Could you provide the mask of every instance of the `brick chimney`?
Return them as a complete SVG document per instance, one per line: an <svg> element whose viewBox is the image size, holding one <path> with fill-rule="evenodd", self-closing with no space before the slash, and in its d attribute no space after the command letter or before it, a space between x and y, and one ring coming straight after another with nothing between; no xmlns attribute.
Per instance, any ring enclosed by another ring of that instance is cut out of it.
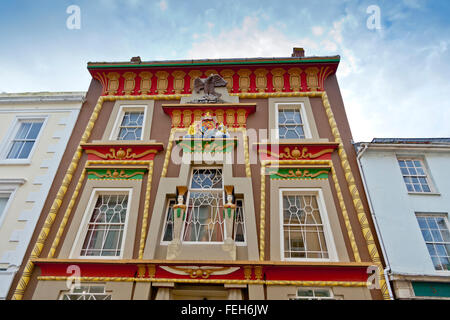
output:
<svg viewBox="0 0 450 320"><path fill-rule="evenodd" d="M300 58L305 56L305 52L303 48L294 47L293 49L293 53L292 53L291 57L296 57Z"/></svg>
<svg viewBox="0 0 450 320"><path fill-rule="evenodd" d="M137 57L132 57L130 61L133 63L141 64L139 63L141 63L141 59L140 56L135 56Z"/></svg>

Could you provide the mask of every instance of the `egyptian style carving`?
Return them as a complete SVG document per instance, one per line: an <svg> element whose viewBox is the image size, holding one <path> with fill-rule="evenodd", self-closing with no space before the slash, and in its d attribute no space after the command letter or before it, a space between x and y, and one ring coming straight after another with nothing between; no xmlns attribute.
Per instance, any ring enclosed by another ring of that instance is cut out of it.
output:
<svg viewBox="0 0 450 320"><path fill-rule="evenodd" d="M190 110L184 110L183 113L183 125L185 128L190 126L192 122L191 115L192 117L192 111Z"/></svg>
<svg viewBox="0 0 450 320"><path fill-rule="evenodd" d="M142 72L138 74L141 79L139 93L142 94L149 94L151 89L151 81L153 74L150 72Z"/></svg>
<svg viewBox="0 0 450 320"><path fill-rule="evenodd" d="M315 67L309 67L311 68L307 68L305 71L307 75L306 79L307 81L307 86L309 91L317 91L319 87L318 79L318 75L319 69Z"/></svg>
<svg viewBox="0 0 450 320"><path fill-rule="evenodd" d="M107 91L108 95L114 95L116 94L119 87L119 82L120 74L116 72L109 72L106 77L108 78L108 87Z"/></svg>
<svg viewBox="0 0 450 320"><path fill-rule="evenodd" d="M292 68L288 69L289 76L290 90L295 91L293 92L298 92L302 90L301 83L301 76L302 70L299 68L293 67L295 68Z"/></svg>
<svg viewBox="0 0 450 320"><path fill-rule="evenodd" d="M227 109L229 110L226 110L226 121L228 126L234 126L235 122L235 110L231 109Z"/></svg>
<svg viewBox="0 0 450 320"><path fill-rule="evenodd" d="M258 92L265 92L267 89L267 75L268 71L266 69L260 68L254 71L255 76L256 76L255 80L256 84L256 89L257 87Z"/></svg>
<svg viewBox="0 0 450 320"><path fill-rule="evenodd" d="M172 127L176 128L177 127L180 125L181 121L181 111L179 110L173 110L172 115Z"/></svg>
<svg viewBox="0 0 450 320"><path fill-rule="evenodd" d="M244 109L240 109L238 110L237 111L237 123L239 126L240 127L245 127L246 123L246 110Z"/></svg>
<svg viewBox="0 0 450 320"><path fill-rule="evenodd" d="M239 76L239 83L240 91L243 93L245 93L249 91L250 85L250 78L251 70L247 69L242 69L237 72Z"/></svg>
<svg viewBox="0 0 450 320"><path fill-rule="evenodd" d="M123 74L124 82L124 88L123 93L127 95L128 95L132 94L135 88L135 80L136 74L132 72L126 72Z"/></svg>
<svg viewBox="0 0 450 320"><path fill-rule="evenodd" d="M194 111L194 121L201 121L202 115L202 111L198 109L197 109L195 110Z"/></svg>
<svg viewBox="0 0 450 320"><path fill-rule="evenodd" d="M157 78L157 90L158 94L163 94L167 92L168 82L169 73L164 71L159 71L155 73L155 74Z"/></svg>
<svg viewBox="0 0 450 320"><path fill-rule="evenodd" d="M224 122L224 110L220 109L219 109L215 111L215 115L216 115L217 122L222 123Z"/></svg>
<svg viewBox="0 0 450 320"><path fill-rule="evenodd" d="M233 70L229 69L225 69L220 72L220 73L225 81L227 82L227 89L229 92L233 92L233 76L235 72Z"/></svg>
<svg viewBox="0 0 450 320"><path fill-rule="evenodd" d="M273 74L272 79L273 89L277 92L282 92L284 88L284 76L285 70L280 68L276 68L271 70L272 76Z"/></svg>
<svg viewBox="0 0 450 320"><path fill-rule="evenodd" d="M180 94L183 90L184 92L184 82L185 84L184 78L186 74L185 72L179 70L177 71L172 72L172 76L174 77L173 84L173 86L175 94Z"/></svg>
<svg viewBox="0 0 450 320"><path fill-rule="evenodd" d="M204 92L204 94L201 98L190 101L190 103L213 103L224 102L220 98L222 94L215 91L215 87L225 87L227 83L220 75L216 74L211 74L208 78L204 79L200 78L196 78L194 81L194 92L199 94L202 89Z"/></svg>
<svg viewBox="0 0 450 320"><path fill-rule="evenodd" d="M190 91L192 92L194 88L194 81L195 79L201 77L203 73L201 71L197 70L193 70L188 73L188 74L190 77Z"/></svg>

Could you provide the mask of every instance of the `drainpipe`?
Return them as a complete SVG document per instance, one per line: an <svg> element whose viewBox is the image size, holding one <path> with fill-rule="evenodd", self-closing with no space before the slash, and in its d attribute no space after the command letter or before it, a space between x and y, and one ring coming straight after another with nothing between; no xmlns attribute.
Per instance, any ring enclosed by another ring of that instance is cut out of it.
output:
<svg viewBox="0 0 450 320"><path fill-rule="evenodd" d="M357 159L358 166L362 180L368 202L370 212L380 243L383 255L385 259L387 265L384 271L384 276L388 290L389 294L391 300L395 300L394 299L392 291L388 277L388 274L391 270L389 260L385 248L383 240L376 217L374 213L372 202L369 194L365 176L362 164L360 160L365 151L369 148L369 144L365 143L367 144L362 144L363 149L358 150Z"/></svg>

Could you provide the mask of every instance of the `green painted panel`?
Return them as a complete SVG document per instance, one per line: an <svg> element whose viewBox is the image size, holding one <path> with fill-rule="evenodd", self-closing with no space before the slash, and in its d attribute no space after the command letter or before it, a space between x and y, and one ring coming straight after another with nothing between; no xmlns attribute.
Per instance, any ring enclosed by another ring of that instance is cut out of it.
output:
<svg viewBox="0 0 450 320"><path fill-rule="evenodd" d="M146 169L87 169L88 179L115 180L142 180L145 173Z"/></svg>
<svg viewBox="0 0 450 320"><path fill-rule="evenodd" d="M433 297L446 297L450 298L450 283L430 282L412 282L413 289L416 296Z"/></svg>
<svg viewBox="0 0 450 320"><path fill-rule="evenodd" d="M275 168L268 167L266 170L266 174L270 175L270 179L327 179L330 169L328 168Z"/></svg>
<svg viewBox="0 0 450 320"><path fill-rule="evenodd" d="M184 152L209 152L214 153L219 152L223 153L224 152L231 152L233 148L237 145L237 140L223 139L186 139L180 140L175 142L182 148Z"/></svg>

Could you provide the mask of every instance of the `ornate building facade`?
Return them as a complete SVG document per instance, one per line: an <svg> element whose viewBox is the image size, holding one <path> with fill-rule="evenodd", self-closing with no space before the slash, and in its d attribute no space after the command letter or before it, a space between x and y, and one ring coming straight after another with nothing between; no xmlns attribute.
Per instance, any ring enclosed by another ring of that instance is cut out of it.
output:
<svg viewBox="0 0 450 320"><path fill-rule="evenodd" d="M294 49L293 57L143 62L137 57L122 63L88 63L88 69L93 78L76 125L78 129L71 137L58 174L43 211L21 272L9 297L14 299L390 299L383 272L384 268L358 169L350 131L335 75L340 57L303 57L303 50Z"/></svg>

